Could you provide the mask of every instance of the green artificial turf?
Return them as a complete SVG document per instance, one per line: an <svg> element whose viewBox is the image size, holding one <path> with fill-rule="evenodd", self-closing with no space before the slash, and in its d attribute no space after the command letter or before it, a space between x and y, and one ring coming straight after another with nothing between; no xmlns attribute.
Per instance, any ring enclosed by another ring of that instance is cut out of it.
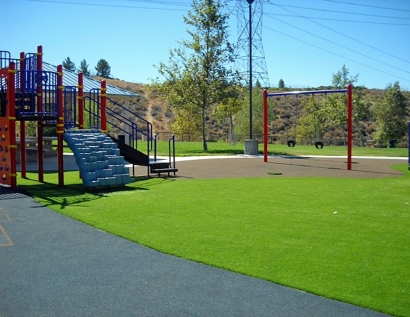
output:
<svg viewBox="0 0 410 317"><path fill-rule="evenodd" d="M141 180L122 188L90 191L85 192L76 172L65 172L65 188L57 188L57 174L45 174L45 184L37 184L37 174L28 174L28 179L18 179L19 186L25 189L43 204L56 211L106 231L167 253L296 288L320 295L398 316L410 316L410 174L405 164L398 167L406 176L378 179L314 178L278 178L274 176L267 178L186 180L157 178Z"/></svg>
<svg viewBox="0 0 410 317"><path fill-rule="evenodd" d="M229 143L219 142L208 142L208 151L204 151L203 148L202 142L176 142L176 152L177 156L214 155L235 155L244 153L244 143L237 143L237 145L230 145ZM337 156L347 156L347 147L341 146L326 146L322 149L318 149L313 145L297 145L294 147L289 147L283 144L268 144L268 155L293 155L297 156L302 155L314 155ZM375 156L398 157L408 157L408 148L380 148L358 147L354 146L352 151L352 155L359 156ZM168 155L168 142L160 141L158 144L158 155ZM263 144L259 144L258 152L263 155Z"/></svg>
<svg viewBox="0 0 410 317"><path fill-rule="evenodd" d="M239 143L233 145L223 142L208 142L208 150L204 152L202 142L182 142L176 141L176 156L199 156L222 155L236 155L244 153L244 143ZM293 156L310 155L339 156L347 156L347 147L343 146L326 146L322 149L316 149L314 145L297 145L293 148L283 144L268 144L268 155L289 155ZM408 148L380 148L358 147L353 147L352 155L360 156L408 157ZM157 144L157 155L162 156L168 156L169 152L169 145L168 141L159 141ZM139 143L139 149L145 153L147 147L145 142ZM264 148L261 142L258 147L259 154L263 154ZM64 142L64 152L70 153L71 151ZM53 147L57 148L57 141L53 141ZM151 155L154 155L152 150Z"/></svg>

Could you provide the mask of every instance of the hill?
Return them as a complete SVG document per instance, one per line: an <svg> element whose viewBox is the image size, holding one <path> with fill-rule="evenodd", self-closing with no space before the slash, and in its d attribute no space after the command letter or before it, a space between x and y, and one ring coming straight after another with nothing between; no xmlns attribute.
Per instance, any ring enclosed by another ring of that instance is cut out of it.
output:
<svg viewBox="0 0 410 317"><path fill-rule="evenodd" d="M152 123L153 127L154 133L163 132L169 132L170 130L169 124L174 121L174 116L172 112L168 111L168 106L166 102L159 98L155 92L150 92L143 84L127 82L119 79L107 79L99 77L94 78L98 80L105 80L109 84L137 94L141 97L139 98L133 98L130 103L136 114Z"/></svg>
<svg viewBox="0 0 410 317"><path fill-rule="evenodd" d="M160 99L156 93L148 90L146 86L142 84L128 82L117 79L105 79L110 84L123 89L139 94L141 98L132 100L133 109L138 115L151 122L153 126L154 133L159 134L172 132L169 124L174 121L174 114L168 108L166 101ZM297 98L291 96L287 98L277 98L274 111L269 128L269 134L281 137L285 137L292 132L294 128L301 110L301 100L310 96L301 96ZM227 124L221 124L210 115L207 121L208 125L208 140L226 139L229 134L229 128ZM325 130L324 139L333 140L337 142L345 140L345 126L334 126ZM361 121L359 125L362 136L370 140L376 128L376 123L374 117L369 117L365 121ZM385 90L364 88L365 98L370 101L371 105L370 109L371 111L375 104L382 100ZM358 126L354 126L354 137L359 140ZM316 89L331 89L331 87L319 87ZM409 92L404 93L408 97L410 106ZM242 136L238 135L236 139L240 140ZM104 79L95 77L100 80Z"/></svg>

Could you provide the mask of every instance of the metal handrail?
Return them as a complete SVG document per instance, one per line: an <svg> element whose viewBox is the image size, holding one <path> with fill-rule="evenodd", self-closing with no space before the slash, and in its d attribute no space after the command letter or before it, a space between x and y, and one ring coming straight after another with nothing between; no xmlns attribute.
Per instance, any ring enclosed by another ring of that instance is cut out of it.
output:
<svg viewBox="0 0 410 317"><path fill-rule="evenodd" d="M172 168L175 168L176 166L176 159L175 142L175 135L172 135L168 142L169 144L169 163ZM172 162L171 160L172 157ZM174 174L175 176L175 171Z"/></svg>
<svg viewBox="0 0 410 317"><path fill-rule="evenodd" d="M153 147L153 139L152 124L129 109L123 106L117 102L109 98L106 100L117 107L121 108L123 113L127 113L143 122L146 126L146 132L138 127L138 125L132 120L108 107L106 111L108 115L107 123L114 127L120 131L127 135L131 138L131 143L133 148L138 149L137 141L138 143L138 134L141 134L147 138L147 152L148 154L152 151ZM84 102L84 110L90 114L89 120L90 122L90 126L94 128L99 128L101 119L100 110L101 112L101 106L99 102L99 93L97 89L94 91L90 91L90 96L85 96L83 101L89 100L99 109L91 109L86 107L87 102ZM117 121L122 123L126 128L122 127L112 119L116 119ZM91 116L93 116L95 120L92 120Z"/></svg>

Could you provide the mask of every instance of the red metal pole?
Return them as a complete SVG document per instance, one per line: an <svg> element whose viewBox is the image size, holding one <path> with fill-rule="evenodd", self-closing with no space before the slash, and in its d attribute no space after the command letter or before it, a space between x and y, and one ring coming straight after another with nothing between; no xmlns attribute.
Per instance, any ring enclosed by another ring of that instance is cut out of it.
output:
<svg viewBox="0 0 410 317"><path fill-rule="evenodd" d="M44 182L44 173L43 150L43 132L42 121L38 120L37 123L37 137L38 159L38 178L39 182ZM42 112L42 104L43 100L42 91L42 61L43 53L42 46L38 46L37 51L37 109L38 113Z"/></svg>
<svg viewBox="0 0 410 317"><path fill-rule="evenodd" d="M106 104L107 100L106 93L106 81L104 80L102 81L101 82L101 95L100 93L101 99L101 130L103 133L107 133L106 111Z"/></svg>
<svg viewBox="0 0 410 317"><path fill-rule="evenodd" d="M26 171L27 173L26 164L26 128L25 121L20 121L20 156L21 176L26 179ZM25 56L24 52L21 52L19 61L20 67L20 85L19 90L20 94L23 94L25 85Z"/></svg>
<svg viewBox="0 0 410 317"><path fill-rule="evenodd" d="M58 183L60 187L64 187L64 173L63 150L63 143L64 125L63 92L64 88L63 83L63 70L62 65L57 65L57 71L58 79L57 77L58 95L58 109L57 132L57 144L58 166Z"/></svg>
<svg viewBox="0 0 410 317"><path fill-rule="evenodd" d="M16 140L16 121L15 98L15 76L16 72L15 67L15 63L11 62L9 67L8 82L8 94L7 98L8 102L7 110L9 117L9 132L10 140L9 144L10 152L10 186L14 191L17 187L16 159L16 147L17 149Z"/></svg>
<svg viewBox="0 0 410 317"><path fill-rule="evenodd" d="M267 92L266 88L263 92L263 104L264 110L263 114L264 118L264 162L267 162L268 160L268 107L267 96Z"/></svg>
<svg viewBox="0 0 410 317"><path fill-rule="evenodd" d="M352 105L352 84L349 84L348 87L348 155L347 166L347 170L351 170L352 168L352 118L353 114Z"/></svg>
<svg viewBox="0 0 410 317"><path fill-rule="evenodd" d="M84 109L83 90L83 74L81 71L78 75L78 95L77 100L78 98L78 103L79 129L84 129Z"/></svg>

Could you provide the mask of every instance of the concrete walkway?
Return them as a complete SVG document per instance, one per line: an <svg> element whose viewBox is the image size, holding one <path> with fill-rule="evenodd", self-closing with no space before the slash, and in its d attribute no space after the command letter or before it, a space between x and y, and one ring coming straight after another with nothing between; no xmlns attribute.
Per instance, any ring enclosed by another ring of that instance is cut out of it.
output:
<svg viewBox="0 0 410 317"><path fill-rule="evenodd" d="M0 193L0 317L61 316L196 316L253 316L313 316L318 317L359 316L368 317L387 316L376 312L284 287L268 282L166 255L99 230L59 214L37 203L30 197L1 188Z"/></svg>

